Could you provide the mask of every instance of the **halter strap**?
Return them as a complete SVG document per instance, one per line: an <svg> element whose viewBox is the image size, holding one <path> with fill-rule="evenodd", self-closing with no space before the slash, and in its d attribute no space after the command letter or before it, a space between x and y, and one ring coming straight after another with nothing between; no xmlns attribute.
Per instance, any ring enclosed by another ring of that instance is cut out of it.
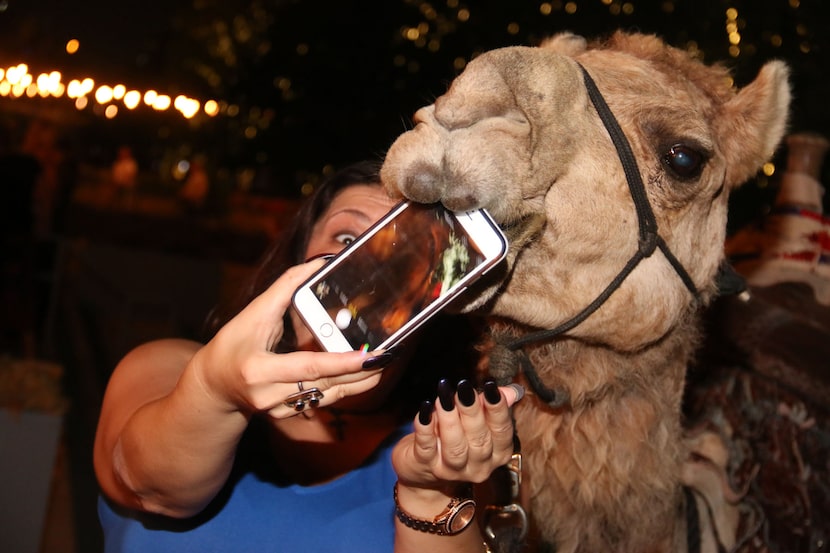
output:
<svg viewBox="0 0 830 553"><path fill-rule="evenodd" d="M520 362L529 382L537 395L557 407L562 405L563 397L567 399L567 392L551 390L543 385L534 368L524 352L515 352L521 347L532 342L547 340L569 331L581 323L602 306L609 297L621 286L624 281L643 259L650 257L656 249L660 250L696 301L700 301L700 294L688 273L659 234L657 222L647 196L637 163L630 146L629 142L592 78L581 64L579 64L588 94L616 149L625 174L630 193L634 203L638 220L638 249L615 277L598 296L576 315L553 329L532 332L504 343L502 347L519 354L521 358L513 360Z"/></svg>
<svg viewBox="0 0 830 553"><path fill-rule="evenodd" d="M657 246L658 232L658 226L645 191L636 160L626 137L595 83L584 67L580 64L588 94L616 149L624 171L631 196L635 206L639 227L639 252L645 257L651 256Z"/></svg>
<svg viewBox="0 0 830 553"><path fill-rule="evenodd" d="M695 298L699 300L699 293L693 281L685 269L659 234L657 222L647 196L637 164L628 140L592 78L582 65L580 64L588 94L614 144L625 173L629 189L637 212L639 228L639 252L645 257L650 257L656 246L660 249L690 292Z"/></svg>

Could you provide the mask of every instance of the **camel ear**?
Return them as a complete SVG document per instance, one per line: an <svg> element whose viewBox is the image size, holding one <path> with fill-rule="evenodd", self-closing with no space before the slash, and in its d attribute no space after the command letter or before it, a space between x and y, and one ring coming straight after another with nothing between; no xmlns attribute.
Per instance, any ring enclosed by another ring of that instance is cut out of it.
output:
<svg viewBox="0 0 830 553"><path fill-rule="evenodd" d="M553 35L541 42L540 47L569 57L573 57L583 52L587 49L587 42L584 37L568 32L564 32Z"/></svg>
<svg viewBox="0 0 830 553"><path fill-rule="evenodd" d="M722 124L720 135L727 164L727 171L725 180L727 187L736 187L755 175L759 168L773 156L786 131L791 94L788 80L789 70L786 64L780 61L772 61L764 65L754 81L740 90L738 94L724 105L720 120Z"/></svg>

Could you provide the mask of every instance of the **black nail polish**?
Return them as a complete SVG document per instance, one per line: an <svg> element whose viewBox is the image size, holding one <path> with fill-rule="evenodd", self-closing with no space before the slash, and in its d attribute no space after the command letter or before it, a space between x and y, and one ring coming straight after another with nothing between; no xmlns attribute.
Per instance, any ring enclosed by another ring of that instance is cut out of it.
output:
<svg viewBox="0 0 830 553"><path fill-rule="evenodd" d="M368 358L363 362L362 367L364 370L368 370L380 368L387 366L393 359L393 355L389 352L384 352L384 353L374 356Z"/></svg>
<svg viewBox="0 0 830 553"><path fill-rule="evenodd" d="M418 414L418 420L421 425L425 426L430 423L433 409L433 403L428 400L424 400L421 404Z"/></svg>
<svg viewBox="0 0 830 553"><path fill-rule="evenodd" d="M484 395L487 402L493 405L495 405L499 403L501 399L501 395L497 384L494 380L490 379L484 382L483 389Z"/></svg>
<svg viewBox="0 0 830 553"><path fill-rule="evenodd" d="M459 382L457 386L457 394L462 405L469 407L475 403L476 399L476 392L472 383L468 380L464 379Z"/></svg>
<svg viewBox="0 0 830 553"><path fill-rule="evenodd" d="M442 408L448 412L454 410L454 403L455 389L448 379L441 379L438 384L438 397Z"/></svg>

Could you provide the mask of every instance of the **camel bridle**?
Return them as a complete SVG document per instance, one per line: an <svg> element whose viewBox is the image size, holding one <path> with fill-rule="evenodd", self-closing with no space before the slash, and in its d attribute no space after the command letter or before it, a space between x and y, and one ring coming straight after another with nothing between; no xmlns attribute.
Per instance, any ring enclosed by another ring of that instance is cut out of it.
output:
<svg viewBox="0 0 830 553"><path fill-rule="evenodd" d="M491 356L490 373L500 381L509 381L516 373L519 364L533 390L543 401L555 408L565 405L570 399L568 391L551 389L543 384L527 355L520 348L529 343L549 340L569 331L581 323L602 306L639 264L659 249L671 265L696 302L700 302L700 293L688 273L658 232L658 225L629 142L616 119L589 73L580 65L589 97L612 140L623 168L630 193L635 206L638 222L638 248L622 269L601 293L576 315L553 329L536 331L517 338L496 337L497 344Z"/></svg>
<svg viewBox="0 0 830 553"><path fill-rule="evenodd" d="M579 65L591 101L610 136L623 167L630 193L636 209L639 235L637 250L608 286L589 304L574 316L553 329L536 331L517 338L506 336L494 336L496 344L490 355L489 373L502 385L513 379L519 365L535 394L553 408L561 408L570 402L569 391L565 389L552 389L543 383L527 354L520 348L529 343L550 340L576 327L598 309L621 285L642 260L651 256L659 248L693 297L692 301L702 305L701 295L688 273L659 234L657 223L633 154L629 142L593 80L583 66ZM485 528L489 541L496 546L492 551L512 551L523 542L528 532L529 520L527 512L518 500L522 477L521 444L514 430L514 453L511 462L493 472L495 502L485 510ZM686 546L689 553L701 553L699 515L692 491L684 485L683 489L686 508ZM718 294L737 294L746 288L745 281L725 262L720 265L716 279ZM496 533L490 521L500 521L504 524L500 534Z"/></svg>

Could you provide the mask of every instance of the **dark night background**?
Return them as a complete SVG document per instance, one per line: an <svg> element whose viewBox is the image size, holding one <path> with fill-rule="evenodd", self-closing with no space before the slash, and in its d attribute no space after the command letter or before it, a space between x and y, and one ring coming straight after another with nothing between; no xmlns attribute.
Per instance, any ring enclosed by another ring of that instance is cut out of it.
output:
<svg viewBox="0 0 830 553"><path fill-rule="evenodd" d="M67 415L65 476L70 480L71 529L60 551L95 553L102 547L95 512L97 489L91 469L91 445L99 402L110 370L130 346L146 339L172 335L193 337L207 310L233 285L236 272L244 273L300 198L330 169L366 157L380 159L395 137L408 128L411 114L441 94L469 60L482 51L509 45L532 45L560 30L596 37L621 29L657 34L672 45L697 51L705 61L730 65L739 86L751 81L763 63L777 57L790 63L794 93L791 132L811 131L830 136L830 2L823 0L513 0L365 0L352 2L323 0L0 0L0 69L26 62L32 75L60 70L63 82L91 76L97 85L123 83L127 88L218 101L223 109L214 118L202 113L189 120L176 111L159 112L142 105L132 111L123 108L110 120L93 100L80 111L70 98L0 97L0 124L12 149L19 146L30 125L41 120L56 129L64 161L72 162L74 199L69 198L71 217L3 261L18 278L4 294L5 334L10 322L31 341L20 350L62 363L71 407ZM142 202L128 204L99 200L119 145L132 146L141 171L137 193ZM183 212L175 201L185 175L173 172L178 160L206 159L212 198L205 213ZM774 197L776 180L760 175L733 195L730 225L735 228L762 215ZM737 10L738 48L729 43L726 11ZM80 40L78 53L66 53L68 40ZM830 167L824 164L821 181L830 183ZM775 163L782 168L784 152L778 153Z"/></svg>
<svg viewBox="0 0 830 553"><path fill-rule="evenodd" d="M130 87L188 94L196 98L222 100L239 107L237 115L199 116L188 122L174 114L159 114L140 109L109 121L87 109L77 114L67 99L0 99L0 111L25 109L28 113L46 108L70 111L78 156L87 162L109 164L116 143L132 141L144 167L155 167L174 151L206 153L217 180L232 188L236 171L252 168L267 176L261 193L290 196L328 164L338 165L366 156L379 156L406 126L413 111L442 93L464 62L484 50L515 44L534 44L545 36L564 29L595 37L619 28L659 34L674 46L696 48L708 62L721 61L734 68L738 85L751 80L764 60L782 57L792 65L795 94L792 130L830 131L828 41L830 6L821 0L640 1L594 0L541 2L537 0L459 2L455 0L430 3L419 0L374 0L350 2L280 0L68 2L57 0L2 0L0 66L27 61L32 73L61 69L65 79L90 75L99 83L122 82ZM725 28L727 8L737 8L741 54L731 57ZM79 38L82 47L73 57L63 51L69 38ZM423 27L418 41L403 37L406 29Z"/></svg>

